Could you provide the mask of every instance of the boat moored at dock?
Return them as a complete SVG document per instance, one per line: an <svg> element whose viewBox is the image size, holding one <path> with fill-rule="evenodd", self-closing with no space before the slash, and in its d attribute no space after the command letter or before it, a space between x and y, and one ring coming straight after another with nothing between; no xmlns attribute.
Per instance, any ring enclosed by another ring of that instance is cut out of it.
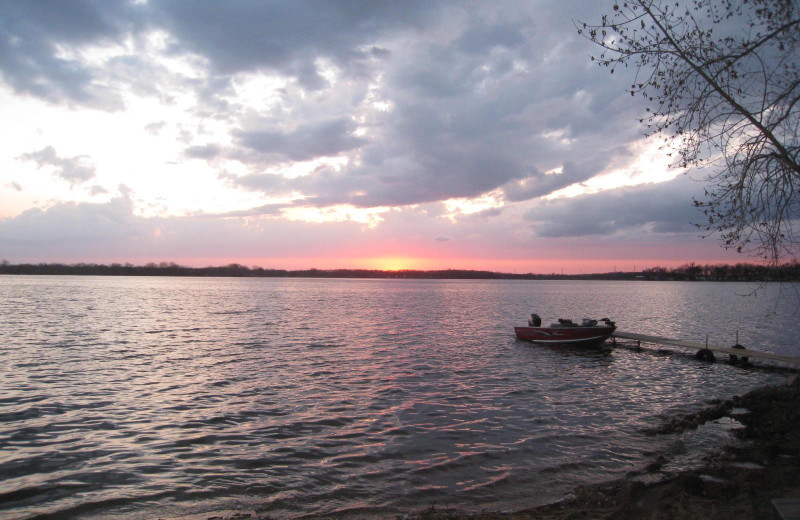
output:
<svg viewBox="0 0 800 520"><path fill-rule="evenodd" d="M616 329L615 323L607 318L603 318L599 321L592 319L583 319L580 324L576 323L569 319L561 319L549 326L541 326L541 318L533 313L529 319L527 327L514 327L515 334L518 339L544 345L563 344L568 344L584 346L595 346L601 344L613 334Z"/></svg>

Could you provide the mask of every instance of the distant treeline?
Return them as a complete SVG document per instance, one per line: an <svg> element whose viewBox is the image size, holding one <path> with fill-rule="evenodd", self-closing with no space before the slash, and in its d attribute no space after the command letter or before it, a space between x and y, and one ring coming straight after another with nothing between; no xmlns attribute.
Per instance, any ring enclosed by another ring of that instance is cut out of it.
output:
<svg viewBox="0 0 800 520"><path fill-rule="evenodd" d="M712 264L700 265L693 263L685 264L679 267L671 269L656 267L646 269L641 272L641 276L648 280L677 280L700 281L800 281L800 262L795 261L776 266L746 263L728 264Z"/></svg>
<svg viewBox="0 0 800 520"><path fill-rule="evenodd" d="M707 265L688 264L672 269L660 267L649 268L639 272L618 272L587 274L518 274L456 269L425 271L415 270L388 271L360 269L340 269L328 270L318 269L296 270L266 269L259 267L249 267L235 263L224 266L210 267L188 267L166 262L138 265L113 263L109 265L84 263L72 264L45 263L33 264L12 264L4 260L0 265L0 274L35 275L89 275L112 276L173 276L196 277L294 277L317 278L384 278L435 279L497 279L520 280L660 280L721 281L800 281L800 263L796 262L784 264L777 267L743 263L732 265L723 264Z"/></svg>

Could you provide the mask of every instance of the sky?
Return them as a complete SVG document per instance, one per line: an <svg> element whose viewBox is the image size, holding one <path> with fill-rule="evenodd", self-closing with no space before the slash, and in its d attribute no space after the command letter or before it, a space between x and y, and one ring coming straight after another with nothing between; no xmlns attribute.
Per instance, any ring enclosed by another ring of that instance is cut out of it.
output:
<svg viewBox="0 0 800 520"><path fill-rule="evenodd" d="M643 136L644 105L627 91L631 70L609 74L588 59L598 49L576 32L576 22L598 21L613 1L289 1L216 2L96 0L0 1L0 258L12 262L169 262L197 266L237 263L268 268L475 269L524 273L582 273L749 260L723 249L713 237L703 238L694 224L703 222L692 201L703 196L703 173L673 168L661 141Z"/></svg>

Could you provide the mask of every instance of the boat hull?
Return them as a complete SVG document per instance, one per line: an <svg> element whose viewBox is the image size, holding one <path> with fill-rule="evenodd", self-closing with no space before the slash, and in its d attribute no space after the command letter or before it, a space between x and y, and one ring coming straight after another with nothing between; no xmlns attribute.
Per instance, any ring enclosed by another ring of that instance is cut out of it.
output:
<svg viewBox="0 0 800 520"><path fill-rule="evenodd" d="M532 342L538 344L545 344L549 345L558 344L568 344L586 346L592 346L601 344L613 334L615 327L611 326L594 326L590 327L514 327L515 333L518 339Z"/></svg>

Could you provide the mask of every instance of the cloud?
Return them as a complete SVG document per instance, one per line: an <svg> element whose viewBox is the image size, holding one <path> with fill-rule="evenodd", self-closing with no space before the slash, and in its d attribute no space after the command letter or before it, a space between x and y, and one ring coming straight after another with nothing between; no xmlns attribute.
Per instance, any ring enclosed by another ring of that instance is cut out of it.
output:
<svg viewBox="0 0 800 520"><path fill-rule="evenodd" d="M2 19L15 21L0 27L0 70L4 80L18 92L29 94L54 102L68 102L96 108L119 109L122 105L121 97L97 79L105 76L104 66L82 60L81 51L91 46L132 44L141 45L148 35L160 30L170 35L168 52L173 56L197 55L204 58L220 82L216 88L229 86L232 75L241 72L263 70L294 78L304 89L319 90L329 85L318 66L319 58L325 58L357 74L364 74L364 60L387 57L391 51L370 42L394 31L422 26L436 19L437 6L433 2L413 1L404 2L332 3L304 0L288 2L272 2L190 5L155 0L135 3L125 0L94 2L66 0L55 5L32 0L25 2L4 2L0 8Z"/></svg>
<svg viewBox="0 0 800 520"><path fill-rule="evenodd" d="M237 175L226 172L221 172L218 177L237 187L251 191L257 191L277 195L292 192L291 181L279 174L253 174Z"/></svg>
<svg viewBox="0 0 800 520"><path fill-rule="evenodd" d="M451 240L451 238L443 235L437 235L434 239L434 241L439 242L446 242Z"/></svg>
<svg viewBox="0 0 800 520"><path fill-rule="evenodd" d="M622 85L595 86L596 81L585 73L584 55L578 51L580 46L566 37L551 41L552 33L534 18L534 13L516 8L501 12L453 13L447 28L453 39L443 41L439 34L423 34L403 47L386 44L393 49L379 92L391 105L387 111L365 110L363 143L351 151L341 147L351 160L341 169L323 168L290 183L316 205L347 203L360 207L411 205L459 197L472 198L504 186L508 201L523 201L543 196L572 183L581 182L600 172L614 157L627 154L625 143L639 139L638 129L631 122L638 103L624 99ZM275 153L285 145L284 137L267 134L264 149ZM557 44L565 47L556 59L542 60L540 54L553 53ZM604 94L616 88L625 104L610 101ZM545 176L541 172L563 167L561 175ZM500 30L485 27L485 19L492 19ZM294 153L291 157L312 157L311 153Z"/></svg>
<svg viewBox="0 0 800 520"><path fill-rule="evenodd" d="M279 208L265 207L233 214L146 218L134 214L130 192L125 192L104 203L60 203L45 210L30 209L15 217L0 221L0 257L12 259L27 258L55 260L75 258L112 259L162 258L171 259L190 257L241 258L254 257L305 256L310 259L324 252L338 251L344 237L357 235L362 226L351 222L312 224L258 216L272 213ZM255 220L236 217L253 216Z"/></svg>
<svg viewBox="0 0 800 520"><path fill-rule="evenodd" d="M572 8L567 16L558 6L506 3L470 7L454 2L408 2L332 3L308 1L189 5L155 0L139 4L118 3L80 4L81 20L63 16L69 10L27 8L6 4L2 7L25 20L15 31L37 45L38 52L31 55L36 71L0 63L6 81L34 85L46 60L66 59L58 48L80 49L89 45L115 45L129 37L134 47L97 64L73 57L68 64L77 76L53 83L45 92L31 92L48 99L90 103L91 89L104 82L118 90L160 97L172 104L179 92L197 94L196 117L226 120L233 145L223 151L214 144L188 147L182 152L187 158L239 160L259 174L264 165L337 156L349 159L341 171L319 170L292 184L317 205L347 203L362 207L416 204L456 197L475 197L504 185L508 200L521 201L547 194L568 182L580 182L638 135L634 124L637 101L625 98L624 79L611 78L588 66L588 44L576 35L570 18L591 18L599 7ZM262 111L235 96L233 85L245 75L265 75L295 80L294 84L281 83L279 100ZM159 59L191 60L197 74L179 77ZM165 47L154 54L147 38L161 30ZM163 120L145 126L154 136L167 125ZM564 166L564 174L544 177L539 173ZM573 169L564 164L578 156L585 159ZM12 56L25 55L24 49L8 49Z"/></svg>
<svg viewBox="0 0 800 520"><path fill-rule="evenodd" d="M503 214L504 208L500 207L494 207L472 213L462 214L458 215L458 221L462 222L467 221L479 221L486 222L490 218L499 216Z"/></svg>
<svg viewBox="0 0 800 520"><path fill-rule="evenodd" d="M185 149L183 153L186 157L198 159L203 159L207 160L215 158L221 154L221 148L216 145L211 144L207 145L192 146Z"/></svg>
<svg viewBox="0 0 800 520"><path fill-rule="evenodd" d="M616 233L636 231L639 237L643 233L654 234L690 233L697 230L695 224L702 216L693 206L693 197L702 196L702 186L684 175L664 183L621 188L588 195L544 201L526 214L526 219L533 223L536 234L541 237L578 237L598 235L610 236Z"/></svg>
<svg viewBox="0 0 800 520"><path fill-rule="evenodd" d="M565 161L561 172L546 174L537 171L522 180L512 182L503 186L503 192L506 200L515 202L528 200L545 196L565 187L588 180L602 171L607 164L600 158L594 158L577 165L571 161Z"/></svg>
<svg viewBox="0 0 800 520"><path fill-rule="evenodd" d="M0 72L4 81L18 92L33 95L53 102L66 101L104 109L118 109L121 105L120 98L114 90L96 82L94 73L68 52L63 51L103 41L112 42L118 41L132 25L136 17L131 4L122 0L111 0L102 2L65 1L54 4L39 1L19 2L4 2L0 11L2 19L13 22L0 25Z"/></svg>
<svg viewBox="0 0 800 520"><path fill-rule="evenodd" d="M242 217L256 216L273 215L280 215L283 210L293 206L290 204L269 204L247 209L207 215L208 218L219 218Z"/></svg>
<svg viewBox="0 0 800 520"><path fill-rule="evenodd" d="M181 151L186 159L239 161L251 172L227 179L229 186L266 193L300 191L314 206L347 203L360 207L412 205L458 197L475 197L502 187L509 202L531 200L595 174L638 135L633 116L640 106L625 96L624 78L610 78L587 63L588 44L574 33L571 17L592 17L598 6L582 6L565 13L557 6L510 2L470 6L455 2L403 2L333 3L309 1L188 5L154 0L140 4L116 3L80 4L75 11L3 4L2 9L23 20L18 28L6 28L8 41L35 46L36 53L21 47L7 49L14 60L0 63L3 79L15 88L49 100L95 105L99 87L156 98L169 105L194 93L197 104L189 109L197 124L181 125L186 143L209 142L202 128L224 122L211 144L189 146ZM329 157L347 159L343 167L321 169L283 183L264 174L263 167ZM255 91L264 103L236 96L245 78L266 78L276 81ZM84 60L80 51L92 46L103 48L110 57L100 60ZM162 120L145 125L145 131L157 136L168 124ZM46 67L50 61L68 68L74 76L53 77L59 66ZM172 69L165 60L179 61L189 68L182 73ZM562 167L559 176L540 173ZM21 66L26 53L32 69ZM44 80L45 90L33 89ZM214 142L231 142L224 149Z"/></svg>
<svg viewBox="0 0 800 520"><path fill-rule="evenodd" d="M75 251L85 248L91 249L102 243L113 243L118 244L129 237L137 234L138 224L137 219L133 216L131 199L126 196L119 196L104 204L80 203L66 203L58 204L46 210L36 209L27 210L14 218L0 221L0 236L9 256L15 251L28 249L36 251L44 257L56 251L68 250Z"/></svg>
<svg viewBox="0 0 800 520"><path fill-rule="evenodd" d="M13 181L8 183L5 185L19 192L23 190L22 186L18 183Z"/></svg>
<svg viewBox="0 0 800 520"><path fill-rule="evenodd" d="M357 148L365 144L364 140L352 134L357 129L353 121L348 119L338 119L329 121L322 121L305 124L291 131L286 132L274 131L236 131L235 136L239 144L250 150L269 156L274 156L282 160L304 161L320 157L335 156L343 152Z"/></svg>
<svg viewBox="0 0 800 520"><path fill-rule="evenodd" d="M71 185L83 183L91 179L95 176L95 169L90 163L89 165L87 156L76 156L69 158L63 157L59 157L52 146L48 146L38 151L24 154L17 159L35 162L39 168L52 168L55 176L70 183Z"/></svg>
<svg viewBox="0 0 800 520"><path fill-rule="evenodd" d="M88 188L88 190L90 195L93 196L104 194L107 194L108 192L105 188L99 185L95 185Z"/></svg>
<svg viewBox="0 0 800 520"><path fill-rule="evenodd" d="M175 37L174 52L192 52L206 57L216 72L227 75L242 71L267 69L296 79L303 88L314 91L327 86L328 82L321 74L318 65L319 58L328 58L340 67L364 72L360 62L374 53L363 47L388 33L406 28L419 27L436 20L439 7L433 2L418 1L398 2L385 1L345 3L299 0L291 2L269 2L191 5L173 2L152 2L152 19Z"/></svg>

